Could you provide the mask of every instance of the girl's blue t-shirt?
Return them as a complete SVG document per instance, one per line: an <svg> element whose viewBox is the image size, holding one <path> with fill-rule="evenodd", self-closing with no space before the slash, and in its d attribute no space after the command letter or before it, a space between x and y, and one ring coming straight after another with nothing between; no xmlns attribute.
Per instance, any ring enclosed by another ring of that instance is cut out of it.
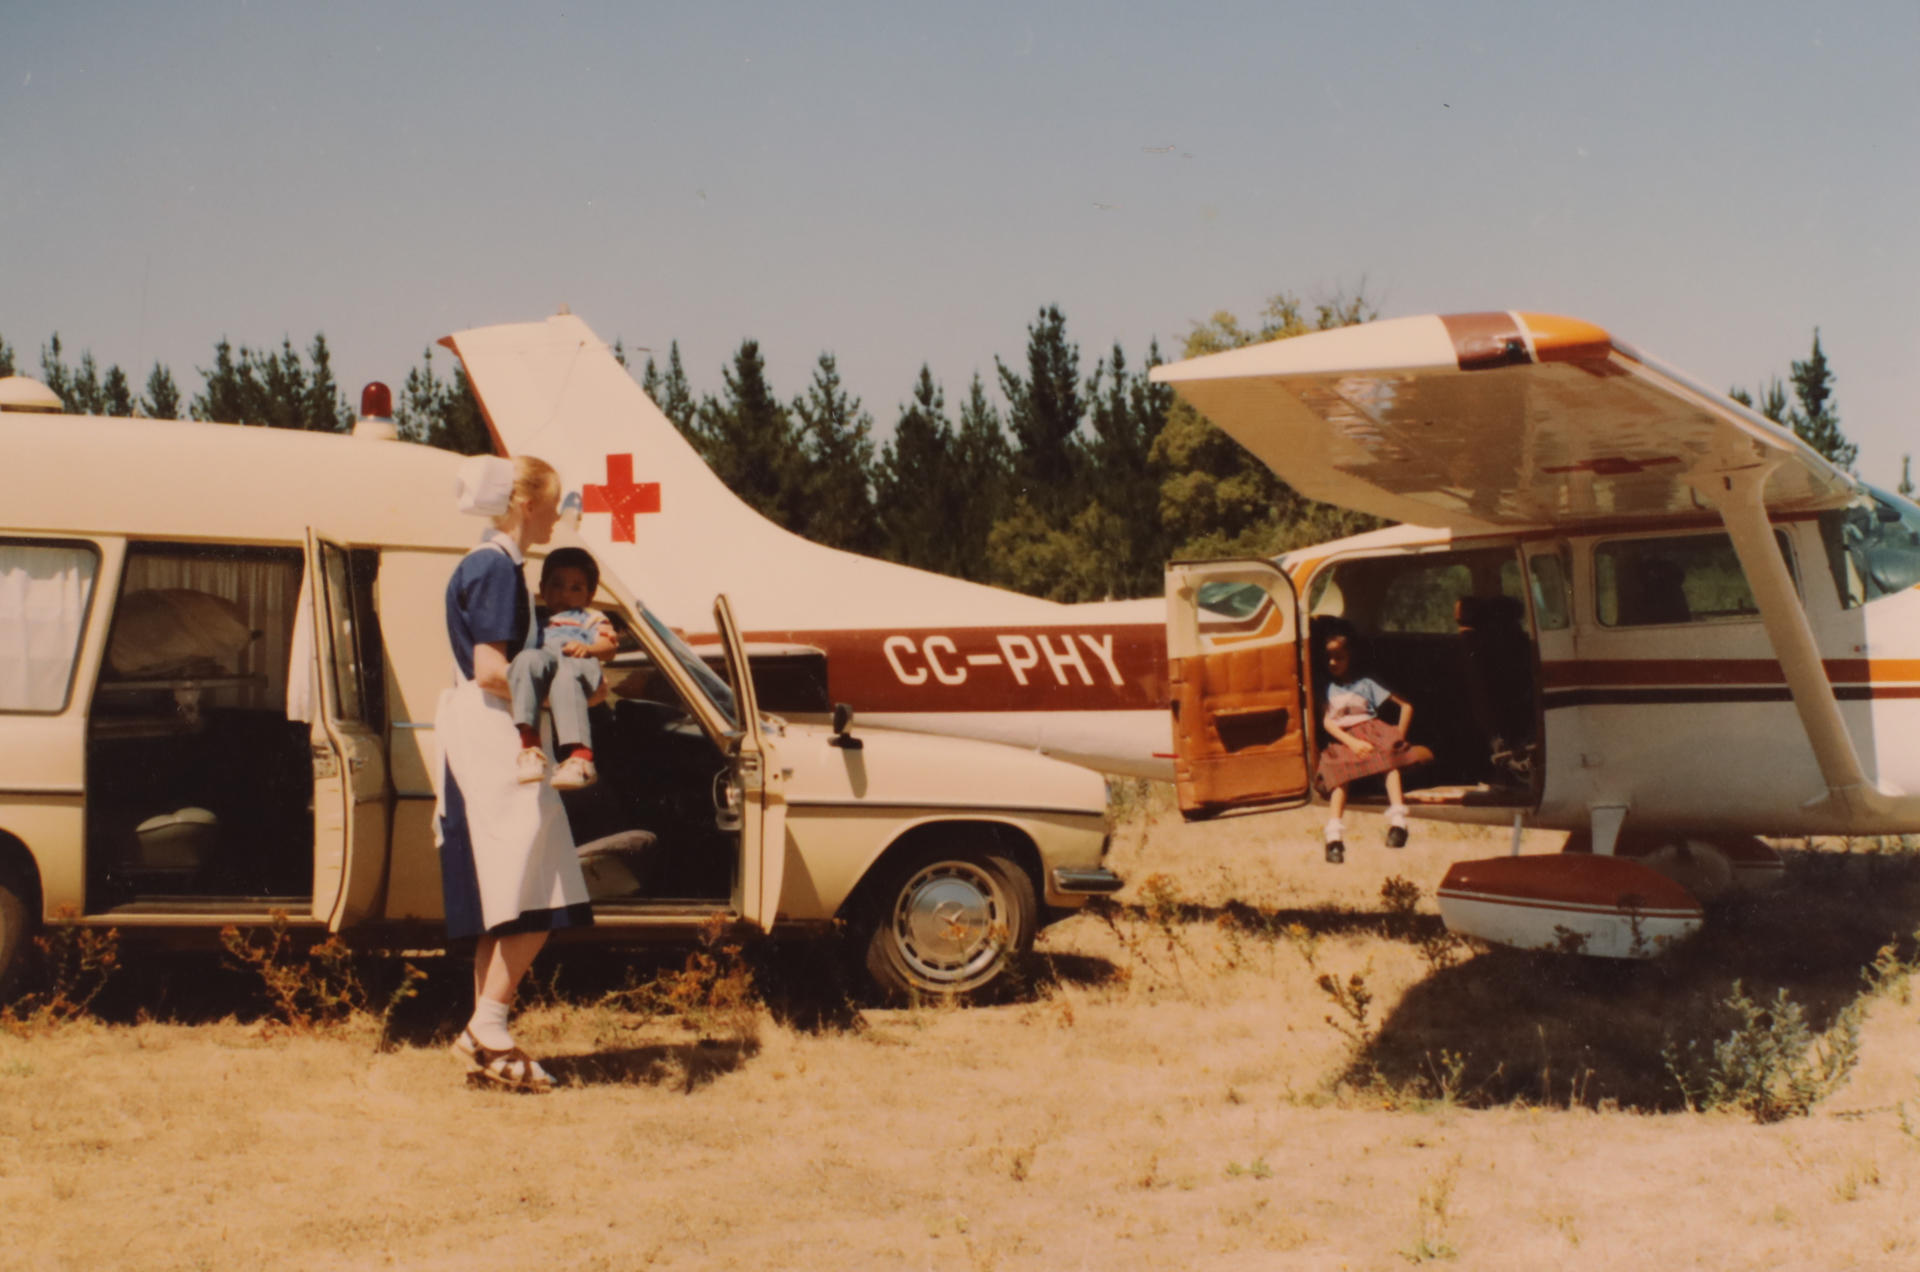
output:
<svg viewBox="0 0 1920 1272"><path fill-rule="evenodd" d="M1390 692L1368 677L1358 677L1350 681L1329 684L1327 694L1327 715L1335 720L1377 717L1379 707L1391 698Z"/></svg>

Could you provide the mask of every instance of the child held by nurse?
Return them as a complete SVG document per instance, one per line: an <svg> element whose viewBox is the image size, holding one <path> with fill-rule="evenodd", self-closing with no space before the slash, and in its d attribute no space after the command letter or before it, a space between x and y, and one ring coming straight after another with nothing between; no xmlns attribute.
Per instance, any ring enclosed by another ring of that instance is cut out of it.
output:
<svg viewBox="0 0 1920 1272"><path fill-rule="evenodd" d="M519 731L522 748L516 764L516 777L523 783L537 782L547 775L549 760L541 744L537 717L543 701L551 708L557 753L562 757L550 780L555 789L580 789L596 781L587 706L602 684L602 662L615 654L618 641L609 619L589 605L599 583L599 567L589 552L577 547L561 547L549 554L543 563L538 598L539 644L514 656L508 668L512 718Z"/></svg>
<svg viewBox="0 0 1920 1272"><path fill-rule="evenodd" d="M1413 716L1412 703L1355 671L1355 636L1339 630L1325 640L1326 705L1323 727L1332 741L1323 749L1314 779L1317 790L1330 798L1330 816L1325 828L1325 860L1336 865L1345 861L1343 817L1351 781L1385 772L1388 798L1386 843L1389 848L1401 848L1407 843L1407 808L1404 804L1400 769L1428 762L1434 757L1427 747L1409 745L1405 738ZM1379 719L1378 709L1391 700L1398 708L1397 726Z"/></svg>

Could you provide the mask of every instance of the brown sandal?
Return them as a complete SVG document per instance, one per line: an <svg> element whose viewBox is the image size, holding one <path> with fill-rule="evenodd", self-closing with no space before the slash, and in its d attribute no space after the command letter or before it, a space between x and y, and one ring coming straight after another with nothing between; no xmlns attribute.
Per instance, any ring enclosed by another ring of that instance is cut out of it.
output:
<svg viewBox="0 0 1920 1272"><path fill-rule="evenodd" d="M471 1063L473 1071L469 1076L470 1080L508 1090L526 1093L549 1093L554 1085L551 1076L534 1060L518 1046L505 1049L489 1048L479 1043L468 1029L463 1031L453 1044L453 1050Z"/></svg>

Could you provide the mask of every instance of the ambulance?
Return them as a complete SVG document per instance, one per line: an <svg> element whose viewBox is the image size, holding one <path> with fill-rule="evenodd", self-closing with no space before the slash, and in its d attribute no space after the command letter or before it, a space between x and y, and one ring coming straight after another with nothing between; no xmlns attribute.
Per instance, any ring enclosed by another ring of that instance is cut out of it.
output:
<svg viewBox="0 0 1920 1272"><path fill-rule="evenodd" d="M293 927L372 948L413 948L442 939L439 868L432 823L439 766L431 714L454 671L443 620L446 580L486 526L454 506L454 454L394 439L392 425L368 418L349 436L237 425L67 416L44 387L18 377L0 383L0 979L18 970L28 938L42 924L72 924L181 943L285 915ZM563 795L597 915L579 939L614 943L689 937L716 916L744 930L816 932L844 925L876 986L887 996L972 994L999 986L1040 927L1121 886L1106 864L1105 784L1095 773L1035 754L974 740L855 729L845 706L825 725L790 724L760 710L746 652L724 596L713 611L723 648L697 652L605 570L597 604L622 632L608 703L593 718L598 784Z"/></svg>

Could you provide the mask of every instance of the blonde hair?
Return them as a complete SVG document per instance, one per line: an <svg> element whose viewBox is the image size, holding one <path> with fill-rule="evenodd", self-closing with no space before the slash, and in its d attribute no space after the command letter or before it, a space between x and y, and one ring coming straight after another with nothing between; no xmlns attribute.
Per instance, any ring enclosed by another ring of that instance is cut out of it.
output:
<svg viewBox="0 0 1920 1272"><path fill-rule="evenodd" d="M522 498L533 500L550 493L557 497L561 489L561 481L557 470L545 460L531 455L523 454L512 457L514 476L508 510L492 519L497 528L505 529L507 520L514 516L513 507Z"/></svg>

